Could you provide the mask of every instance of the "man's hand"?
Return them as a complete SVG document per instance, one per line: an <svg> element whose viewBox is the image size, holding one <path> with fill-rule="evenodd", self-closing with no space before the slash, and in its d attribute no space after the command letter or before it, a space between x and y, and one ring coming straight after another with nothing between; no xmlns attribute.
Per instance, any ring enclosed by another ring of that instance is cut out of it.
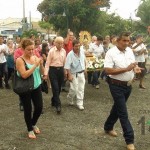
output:
<svg viewBox="0 0 150 150"><path fill-rule="evenodd" d="M128 71L130 71L136 67L137 63L135 62L136 63L132 63L125 69Z"/></svg>
<svg viewBox="0 0 150 150"><path fill-rule="evenodd" d="M72 83L73 79L72 75L68 75L68 79L70 83L71 81Z"/></svg>
<svg viewBox="0 0 150 150"><path fill-rule="evenodd" d="M138 74L139 73L141 73L141 70L144 70L144 68L140 68L137 64L135 68L134 67L134 72Z"/></svg>

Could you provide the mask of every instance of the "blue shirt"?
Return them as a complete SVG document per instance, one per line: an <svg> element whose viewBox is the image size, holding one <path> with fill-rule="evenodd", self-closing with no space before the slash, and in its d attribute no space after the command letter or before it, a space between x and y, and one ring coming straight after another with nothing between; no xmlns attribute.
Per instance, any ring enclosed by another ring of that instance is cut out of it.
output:
<svg viewBox="0 0 150 150"><path fill-rule="evenodd" d="M73 50L71 50L68 54L66 60L65 66L64 67L65 69L69 69L72 74L85 70L85 56L84 52L80 51L79 54L79 56L75 54Z"/></svg>

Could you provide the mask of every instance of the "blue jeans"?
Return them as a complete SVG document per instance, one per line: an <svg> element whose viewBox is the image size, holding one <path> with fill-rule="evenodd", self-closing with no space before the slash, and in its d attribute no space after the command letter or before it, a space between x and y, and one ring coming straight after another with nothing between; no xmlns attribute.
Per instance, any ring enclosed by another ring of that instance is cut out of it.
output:
<svg viewBox="0 0 150 150"><path fill-rule="evenodd" d="M110 114L106 121L104 125L104 130L107 131L113 130L114 125L117 121L119 118L123 131L123 135L127 144L133 144L134 142L134 132L132 127L128 118L128 115L126 103L130 95L132 88L131 86L125 86L117 85L110 83L109 84L110 91L114 101L114 103L111 110Z"/></svg>
<svg viewBox="0 0 150 150"><path fill-rule="evenodd" d="M100 73L100 71L94 71L92 77L93 77L92 81L92 85L96 85L100 84L99 80L98 80Z"/></svg>

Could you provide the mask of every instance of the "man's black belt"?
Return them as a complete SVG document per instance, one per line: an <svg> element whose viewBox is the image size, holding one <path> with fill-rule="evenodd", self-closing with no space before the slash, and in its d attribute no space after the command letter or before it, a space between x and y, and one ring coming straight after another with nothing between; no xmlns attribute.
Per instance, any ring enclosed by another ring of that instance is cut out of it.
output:
<svg viewBox="0 0 150 150"><path fill-rule="evenodd" d="M83 73L85 71L83 70L79 72L76 73Z"/></svg>
<svg viewBox="0 0 150 150"><path fill-rule="evenodd" d="M131 85L130 81L123 81L110 78L109 78L108 82L111 84L113 84L123 86L130 86Z"/></svg>

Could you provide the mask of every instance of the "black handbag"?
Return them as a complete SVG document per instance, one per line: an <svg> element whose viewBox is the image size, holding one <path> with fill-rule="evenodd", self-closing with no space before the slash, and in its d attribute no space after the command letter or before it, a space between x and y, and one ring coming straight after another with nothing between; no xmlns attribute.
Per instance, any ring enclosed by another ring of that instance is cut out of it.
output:
<svg viewBox="0 0 150 150"><path fill-rule="evenodd" d="M44 91L47 95L48 93L48 86L46 81L44 80L43 80L41 85L41 89L43 93Z"/></svg>
<svg viewBox="0 0 150 150"><path fill-rule="evenodd" d="M30 92L34 89L34 81L33 74L29 76L29 77L25 79L20 76L17 75L17 71L16 68L14 72L13 85L13 90L16 94L20 95L24 95L29 93ZM26 63L24 59L21 57L25 64L25 65L26 70L30 69L28 68Z"/></svg>

